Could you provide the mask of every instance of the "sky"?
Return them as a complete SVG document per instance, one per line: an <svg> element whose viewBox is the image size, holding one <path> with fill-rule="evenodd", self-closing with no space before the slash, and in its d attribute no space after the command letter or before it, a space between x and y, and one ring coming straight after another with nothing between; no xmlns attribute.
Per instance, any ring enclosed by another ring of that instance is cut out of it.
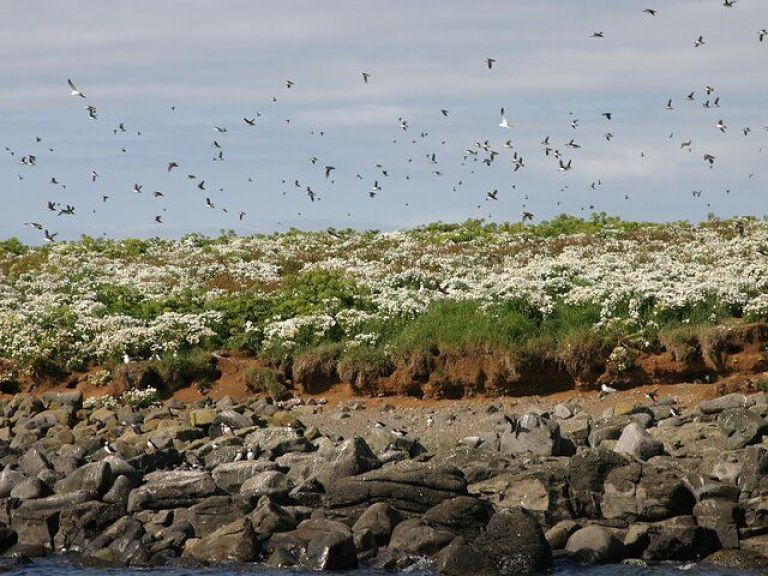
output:
<svg viewBox="0 0 768 576"><path fill-rule="evenodd" d="M757 33L768 26L768 0L738 0L730 9L720 0L535 0L460 2L338 0L334 2L229 0L215 3L195 0L46 0L0 3L0 49L5 87L0 92L0 237L39 243L43 233L24 224L34 221L64 241L89 236L129 237L180 236L193 231L213 235L222 230L250 233L328 227L391 230L433 222L484 218L491 221L516 221L529 211L537 222L564 213L587 217L593 210L628 219L663 221L768 214L768 37L761 43ZM541 143L546 137L573 169L563 173ZM71 217L47 209L47 202L76 207ZM486 166L487 153L475 144L486 141L498 155ZM70 95L66 79L71 78L87 98ZM499 127L501 107L513 128ZM524 165L515 172L512 154L522 155ZM31 153L38 158L34 167L19 162ZM98 120L89 120L87 106L96 106ZM368 195L376 181L381 189L373 199ZM704 153L716 156L712 168L703 158ZM721 118L728 127L724 133L714 127ZM307 185L318 195L314 203L306 193ZM642 13L645 7L659 10L655 17ZM325 165L335 166L330 178L324 176ZM719 97L719 108L702 106ZM181 166L168 174L171 160ZM700 34L706 44L693 47ZM497 61L489 71L485 58ZM572 138L580 149L565 146ZM255 127L242 122L255 117Z"/></svg>

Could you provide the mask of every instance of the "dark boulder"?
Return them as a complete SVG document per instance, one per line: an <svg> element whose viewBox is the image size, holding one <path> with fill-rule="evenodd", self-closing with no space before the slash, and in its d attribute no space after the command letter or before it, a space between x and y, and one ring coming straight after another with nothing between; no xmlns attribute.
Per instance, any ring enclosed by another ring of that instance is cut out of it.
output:
<svg viewBox="0 0 768 576"><path fill-rule="evenodd" d="M436 566L439 573L445 576L497 576L498 572L497 568L492 560L472 545L466 543L462 538L458 537L440 551L436 558Z"/></svg>
<svg viewBox="0 0 768 576"><path fill-rule="evenodd" d="M460 535L467 541L472 541L481 533L493 514L493 507L487 501L469 496L460 496L443 502L431 508L424 514L423 519L431 526L448 530Z"/></svg>
<svg viewBox="0 0 768 576"><path fill-rule="evenodd" d="M495 514L491 518L484 533L473 544L480 552L494 563L500 576L523 576L537 574L551 569L553 565L552 552L540 526L532 514L520 508L509 508Z"/></svg>
<svg viewBox="0 0 768 576"><path fill-rule="evenodd" d="M629 461L625 457L607 449L594 449L582 451L570 459L568 471L568 483L570 492L572 509L577 516L584 516L594 519L602 518L601 503L603 498L605 479L613 469L628 465Z"/></svg>

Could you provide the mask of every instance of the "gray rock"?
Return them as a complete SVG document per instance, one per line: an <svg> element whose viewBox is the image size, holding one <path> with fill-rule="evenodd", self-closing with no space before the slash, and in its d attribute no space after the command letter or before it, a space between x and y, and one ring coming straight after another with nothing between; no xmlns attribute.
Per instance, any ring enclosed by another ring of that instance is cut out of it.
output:
<svg viewBox="0 0 768 576"><path fill-rule="evenodd" d="M764 486L768 487L768 455L768 451L762 446L749 446L745 449L738 477L738 485L741 490L745 492L751 492L755 490L760 486Z"/></svg>
<svg viewBox="0 0 768 576"><path fill-rule="evenodd" d="M756 413L744 408L730 408L722 412L718 417L718 427L723 435L726 439L725 445L727 449L733 450L743 448L748 445L759 442L762 437L768 430L768 422Z"/></svg>
<svg viewBox="0 0 768 576"><path fill-rule="evenodd" d="M561 435L565 438L569 439L577 446L584 446L588 444L589 436L592 430L593 422L590 416L586 413L579 413L574 417L560 422Z"/></svg>
<svg viewBox="0 0 768 576"><path fill-rule="evenodd" d="M326 507L330 516L334 518L339 518L353 524L371 504L378 502L386 502L407 516L423 514L430 508L445 500L466 494L466 480L460 470L452 466L441 466L411 461L391 463L385 467L360 475L340 479L329 487L326 494Z"/></svg>
<svg viewBox="0 0 768 576"><path fill-rule="evenodd" d="M473 448L479 448L483 441L480 436L468 436L459 440L459 444Z"/></svg>
<svg viewBox="0 0 768 576"><path fill-rule="evenodd" d="M348 526L341 523L322 519L312 519L301 522L296 529L292 531L273 535L266 544L267 551L274 553L277 549L282 549L288 552L294 557L300 559L304 566L311 569L324 570L344 570L357 568L358 564L353 536Z"/></svg>
<svg viewBox="0 0 768 576"><path fill-rule="evenodd" d="M129 496L127 508L129 512L152 509L164 509L190 506L196 503L201 499L213 495L216 491L216 485L212 477L205 472L193 471L158 471L145 475L145 484L133 490Z"/></svg>
<svg viewBox="0 0 768 576"><path fill-rule="evenodd" d="M109 490L102 498L104 502L118 504L127 505L128 498L133 486L132 481L127 476L121 475L114 480L111 488Z"/></svg>
<svg viewBox="0 0 768 576"><path fill-rule="evenodd" d="M693 510L693 514L699 526L713 530L716 534L722 547L733 549L739 547L739 530L738 526L743 516L743 511L739 503L715 499L706 499L696 504Z"/></svg>
<svg viewBox="0 0 768 576"><path fill-rule="evenodd" d="M394 508L384 502L373 504L368 508L364 512L353 526L353 533L360 533L366 531L372 534L379 546L386 546L389 542L393 530L403 519L402 515Z"/></svg>
<svg viewBox="0 0 768 576"><path fill-rule="evenodd" d="M281 472L273 470L259 473L245 481L240 488L240 495L248 501L254 503L258 501L262 496L267 496L279 502L285 502L289 493L294 487L293 482Z"/></svg>
<svg viewBox="0 0 768 576"><path fill-rule="evenodd" d="M303 436L300 432L289 427L270 427L256 430L247 435L244 440L245 444L249 446L258 446L261 451L267 454L272 459L291 452L310 452L314 448L307 438Z"/></svg>
<svg viewBox="0 0 768 576"><path fill-rule="evenodd" d="M623 431L624 427L618 424L610 425L606 425L604 424L591 429L588 436L588 443L591 448L595 449L600 448L603 442L619 439Z"/></svg>
<svg viewBox="0 0 768 576"><path fill-rule="evenodd" d="M53 546L53 541L57 520L63 510L74 507L87 501L90 495L86 492L77 492L64 495L56 495L30 500L24 500L11 514L11 527L17 532L19 544L37 546L44 545Z"/></svg>
<svg viewBox="0 0 768 576"><path fill-rule="evenodd" d="M743 394L735 393L702 402L697 406L697 410L700 414L709 415L715 415L729 409L740 408L746 408L752 405L752 401L748 397Z"/></svg>
<svg viewBox="0 0 768 576"><path fill-rule="evenodd" d="M110 465L103 461L87 464L77 469L68 476L55 484L55 491L60 494L65 494L81 490L87 491L95 497L99 497L107 492L112 484L113 479L112 472Z"/></svg>
<svg viewBox="0 0 768 576"><path fill-rule="evenodd" d="M252 562L259 556L260 548L249 519L243 518L222 527L207 536L197 540L189 540L182 555L204 562Z"/></svg>
<svg viewBox="0 0 768 576"><path fill-rule="evenodd" d="M51 494L51 490L47 485L37 478L25 478L14 486L10 493L10 497L22 500L27 500L41 498Z"/></svg>
<svg viewBox="0 0 768 576"><path fill-rule="evenodd" d="M222 424L230 427L236 431L243 428L247 428L253 426L253 421L244 415L234 410L221 410L216 416L211 427L211 436L214 437L221 435Z"/></svg>
<svg viewBox="0 0 768 576"><path fill-rule="evenodd" d="M298 523L295 517L285 508L276 503L266 496L260 500L257 506L249 516L255 532L260 540L268 538L276 533L287 532L295 529Z"/></svg>
<svg viewBox="0 0 768 576"><path fill-rule="evenodd" d="M19 467L24 474L31 477L40 473L41 471L51 469L51 466L48 460L42 452L36 447L32 447L23 454L23 455L19 460Z"/></svg>
<svg viewBox="0 0 768 576"><path fill-rule="evenodd" d="M123 505L114 505L93 501L89 501L61 510L58 521L58 529L54 538L54 545L56 549L82 550L88 542L99 536L112 524L124 516L125 512Z"/></svg>
<svg viewBox="0 0 768 576"><path fill-rule="evenodd" d="M0 473L0 498L5 498L9 496L13 488L19 483L23 481L26 477L23 473L6 467Z"/></svg>
<svg viewBox="0 0 768 576"><path fill-rule="evenodd" d="M572 407L564 403L560 403L555 405L553 409L553 414L557 419L565 420L571 418L574 414Z"/></svg>
<svg viewBox="0 0 768 576"><path fill-rule="evenodd" d="M537 414L531 413L523 416L517 421L513 431L507 430L500 437L500 451L506 455L513 455L527 453L543 456L554 456L559 455L561 437L559 423Z"/></svg>
<svg viewBox="0 0 768 576"><path fill-rule="evenodd" d="M243 511L235 503L231 496L225 495L214 495L203 499L198 503L188 508L174 510L174 520L188 522L193 526L195 535L200 538L208 535L222 527L244 517Z"/></svg>
<svg viewBox="0 0 768 576"><path fill-rule="evenodd" d="M128 566L145 566L149 564L150 555L144 543L140 540L131 538L126 536L115 539L109 546L109 551L114 562Z"/></svg>
<svg viewBox="0 0 768 576"><path fill-rule="evenodd" d="M571 535L581 527L578 524L572 520L562 520L545 532L545 536L552 550L560 550L564 549Z"/></svg>
<svg viewBox="0 0 768 576"><path fill-rule="evenodd" d="M373 453L363 438L356 437L343 441L336 449L334 457L321 466L315 476L320 483L325 487L342 478L361 474L381 467L382 463Z"/></svg>
<svg viewBox="0 0 768 576"><path fill-rule="evenodd" d="M270 556L268 560L265 564L268 568L286 568L298 565L300 560L290 552L282 548L276 548Z"/></svg>
<svg viewBox="0 0 768 576"><path fill-rule="evenodd" d="M584 450L571 458L568 467L568 482L572 507L577 516L585 516L589 518L598 519L602 518L601 505L604 492L604 483L608 475L613 469L629 465L626 457L606 449L598 449L596 450Z"/></svg>
<svg viewBox="0 0 768 576"><path fill-rule="evenodd" d="M661 442L653 438L639 425L635 423L630 423L624 429L614 448L614 452L627 454L641 460L646 461L652 457L660 455L664 453L664 447Z"/></svg>
<svg viewBox="0 0 768 576"><path fill-rule="evenodd" d="M213 470L220 465L228 463L235 463L235 459L238 454L245 455L248 449L243 447L241 438L232 437L233 444L229 445L220 445L216 448L206 451L203 458L206 469Z"/></svg>
<svg viewBox="0 0 768 576"><path fill-rule="evenodd" d="M713 530L698 526L693 518L689 516L681 516L653 525L648 531L649 543L642 556L647 562L671 561L685 561L698 560L707 556L721 547L717 535Z"/></svg>
<svg viewBox="0 0 768 576"><path fill-rule="evenodd" d="M219 488L224 491L233 494L239 493L241 485L249 479L261 473L268 471L273 471L279 469L275 463L267 461L246 461L232 462L221 464L214 469L211 474L214 481Z"/></svg>
<svg viewBox="0 0 768 576"><path fill-rule="evenodd" d="M448 529L432 526L422 519L415 518L402 521L393 529L388 548L407 554L421 556L431 556L436 554L456 537L455 533Z"/></svg>
<svg viewBox="0 0 768 576"><path fill-rule="evenodd" d="M580 529L570 536L565 547L566 553L573 559L580 563L594 564L617 563L624 559L627 555L627 551L623 543L601 526L592 525Z"/></svg>
<svg viewBox="0 0 768 576"><path fill-rule="evenodd" d="M628 523L639 521L652 522L672 517L690 514L695 503L695 499L681 474L674 470L648 464L633 463L628 466L613 469L606 478L601 508L604 519L621 520Z"/></svg>

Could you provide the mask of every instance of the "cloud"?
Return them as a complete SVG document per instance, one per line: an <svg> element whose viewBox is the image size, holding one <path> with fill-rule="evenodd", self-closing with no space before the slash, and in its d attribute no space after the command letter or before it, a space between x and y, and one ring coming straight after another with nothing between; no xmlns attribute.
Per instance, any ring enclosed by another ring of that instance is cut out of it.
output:
<svg viewBox="0 0 768 576"><path fill-rule="evenodd" d="M724 209L765 210L755 199L766 182L761 147L767 144L765 61L768 45L756 41L768 0L741 1L731 10L714 1L683 0L662 5L656 18L647 17L633 2L597 0L575 3L561 0L473 3L448 0L438 6L397 0L379 4L342 0L333 5L304 0L271 3L231 0L222 5L193 0L44 1L36 3L34 21L28 4L7 2L0 5L5 86L0 96L0 125L3 141L18 154L0 156L0 185L12 192L16 204L0 217L5 234L27 233L20 223L37 217L64 230L64 221L40 210L48 199L78 203L78 217L67 221L67 233L94 226L124 234L148 230L165 233L234 226L233 215L242 207L261 222L371 222L390 227L440 218L463 218L487 212L516 219L523 204L541 214L593 204L629 217L701 217L705 212L691 205L689 188L734 189ZM171 158L209 182L208 194L231 209L229 215L206 210L192 182L163 172ZM492 167L461 162L464 149L488 138L502 154ZM547 134L576 167L570 174L560 174L539 143ZM167 193L163 201L138 200L128 192L134 181ZM337 166L336 184L330 184L307 161L313 155ZM297 179L318 189L324 201L309 205L302 191L283 184ZM702 109L706 84L716 86L721 109ZM506 138L525 159L526 168L513 173ZM65 78L72 77L89 96L87 102L69 96ZM499 107L504 106L516 128L506 133L497 127ZM18 165L19 155L37 152L40 166L31 170ZM482 200L486 189L501 188L504 200L490 206ZM424 157L435 151L443 176L435 179ZM612 192L595 197L588 184L601 177ZM366 194L374 179L380 179L385 190L373 203ZM212 163L214 136L224 147L226 163ZM67 191L51 189L46 183L52 174L69 183ZM700 158L704 150L718 155L716 167L710 171ZM151 226L152 217L165 208L167 228ZM88 122L84 104L96 105L100 121ZM254 128L243 127L241 117L262 114ZM104 177L93 187L86 176L97 167ZM724 136L712 126L722 116L730 125ZM627 192L644 196L642 205L622 201ZM572 136L584 147L577 152L563 147ZM679 142L693 139L693 154L679 150ZM691 41L702 33L707 45L696 49ZM131 134L111 134L121 120ZM230 131L216 136L211 128L224 123ZM397 126L400 115L412 126L406 133ZM491 71L483 63L489 55L498 61ZM598 115L603 111L615 112L610 124ZM97 203L103 193L112 196L106 207ZM574 117L582 122L575 132L567 124ZM616 135L609 145L602 137L609 129ZM361 71L372 73L370 84L362 83ZM589 38L592 31L605 31L605 39ZM739 135L745 125L754 129L749 138ZM673 98L675 111L664 110L666 99ZM289 90L281 83L288 77L297 83ZM393 176L385 178L376 164L382 164ZM568 183L571 193L565 198L559 190ZM451 110L448 119L439 114L440 107ZM530 198L512 194L512 186ZM694 90L695 103L684 100Z"/></svg>

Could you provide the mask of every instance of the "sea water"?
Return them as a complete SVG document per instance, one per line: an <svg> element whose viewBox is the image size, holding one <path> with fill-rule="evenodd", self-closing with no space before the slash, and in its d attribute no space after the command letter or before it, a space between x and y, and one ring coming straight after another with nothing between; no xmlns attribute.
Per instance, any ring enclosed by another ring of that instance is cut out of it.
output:
<svg viewBox="0 0 768 576"><path fill-rule="evenodd" d="M29 564L5 568L4 574L15 576L100 576L106 574L113 576L240 576L247 574L270 576L317 576L319 572L286 569L282 570L269 569L257 564L232 567L214 567L198 569L184 568L166 568L162 567L141 569L83 567L61 558L53 558L34 561ZM650 566L620 565L613 565L586 567L559 561L554 570L554 576L716 576L756 575L763 573L740 570L715 568L702 564L666 564ZM404 573L410 576L434 576L435 572L429 563L415 565ZM373 569L360 569L343 573L352 576L380 576L388 573Z"/></svg>

